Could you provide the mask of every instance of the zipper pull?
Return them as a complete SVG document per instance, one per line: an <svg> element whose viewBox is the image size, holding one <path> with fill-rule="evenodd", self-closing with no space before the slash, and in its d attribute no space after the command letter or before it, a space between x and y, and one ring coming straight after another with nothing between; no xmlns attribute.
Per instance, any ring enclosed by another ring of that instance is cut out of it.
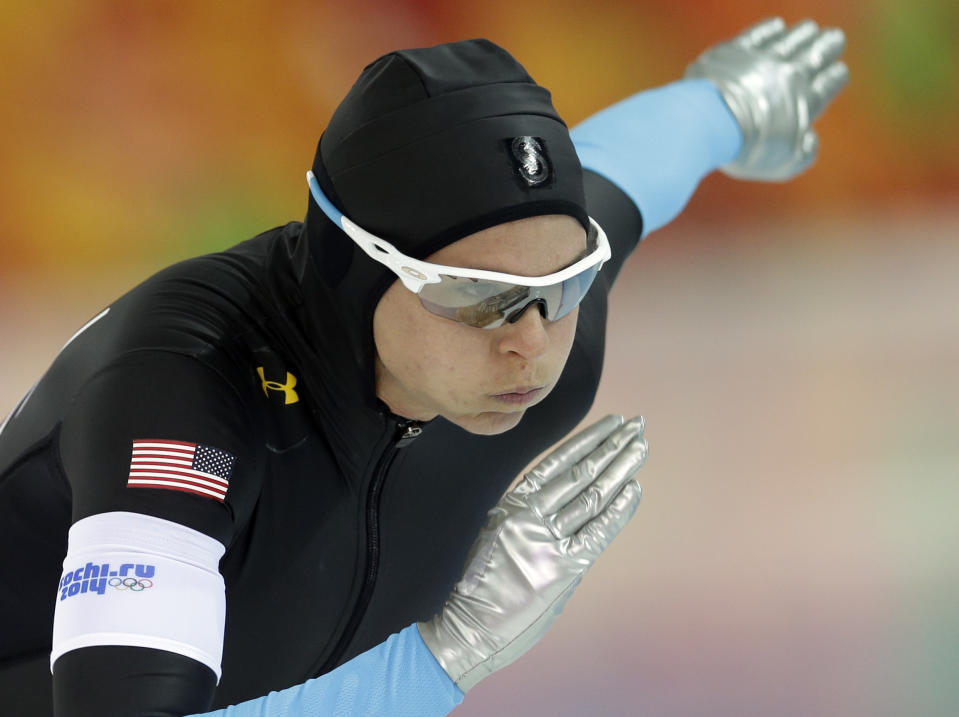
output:
<svg viewBox="0 0 959 717"><path fill-rule="evenodd" d="M408 422L404 423L399 423L397 427L397 434L396 447L401 448L406 446L422 434L422 427L416 422Z"/></svg>

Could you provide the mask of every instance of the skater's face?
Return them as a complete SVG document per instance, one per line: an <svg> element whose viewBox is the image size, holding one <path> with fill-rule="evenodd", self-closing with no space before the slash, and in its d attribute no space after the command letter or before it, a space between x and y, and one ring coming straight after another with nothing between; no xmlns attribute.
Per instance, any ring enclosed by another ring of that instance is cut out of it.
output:
<svg viewBox="0 0 959 717"><path fill-rule="evenodd" d="M578 315L578 308L556 321L545 320L534 303L517 320L494 329L475 328L428 312L414 294L396 280L386 291L375 309L373 325L376 348L376 393L397 415L424 421L440 415L474 434L497 434L517 426L527 408L543 400L556 385L572 346ZM557 271L582 258L586 249L586 231L574 218L562 215L545 215L504 223L468 236L432 254L426 261L449 266L490 270L529 276L543 276Z"/></svg>

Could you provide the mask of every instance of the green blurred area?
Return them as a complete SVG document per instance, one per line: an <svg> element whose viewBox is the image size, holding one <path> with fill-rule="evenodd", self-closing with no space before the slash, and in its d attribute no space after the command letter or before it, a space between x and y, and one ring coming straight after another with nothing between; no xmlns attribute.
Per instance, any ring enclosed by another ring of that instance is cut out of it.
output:
<svg viewBox="0 0 959 717"><path fill-rule="evenodd" d="M877 71L864 74L863 81L868 82L877 102L877 108L883 110L889 122L912 141L912 150L923 152L925 160L934 166L949 163L951 159L949 149L956 147L955 124L959 107L959 43L956 36L959 29L959 4L950 0L926 0L922 2L903 2L896 0L882 0L874 20L872 43L877 51Z"/></svg>

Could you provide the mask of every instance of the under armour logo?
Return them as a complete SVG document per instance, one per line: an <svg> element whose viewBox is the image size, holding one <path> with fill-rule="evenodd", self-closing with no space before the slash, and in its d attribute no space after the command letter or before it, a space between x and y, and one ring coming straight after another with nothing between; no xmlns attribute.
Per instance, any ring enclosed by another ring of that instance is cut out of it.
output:
<svg viewBox="0 0 959 717"><path fill-rule="evenodd" d="M530 136L521 136L513 139L510 146L511 152L517 164L517 168L520 175L529 186L537 186L546 181L550 175L550 169L544 148L538 139Z"/></svg>
<svg viewBox="0 0 959 717"><path fill-rule="evenodd" d="M269 391L283 391L285 398L284 403L289 404L296 403L299 399L298 395L294 388L297 382L297 378L289 372L286 372L286 382L282 383L275 381L270 381L265 378L265 372L263 367L257 367L257 372L261 380L263 390L265 395L269 398Z"/></svg>

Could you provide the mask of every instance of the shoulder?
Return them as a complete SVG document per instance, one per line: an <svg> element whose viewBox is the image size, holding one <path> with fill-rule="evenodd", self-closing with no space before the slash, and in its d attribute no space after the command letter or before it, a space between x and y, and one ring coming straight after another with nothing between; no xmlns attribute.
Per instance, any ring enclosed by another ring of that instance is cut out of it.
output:
<svg viewBox="0 0 959 717"><path fill-rule="evenodd" d="M58 458L73 491L73 520L103 512L120 510L146 514L183 523L228 544L233 533L256 502L267 461L255 405L250 394L201 361L185 355L163 351L142 350L126 354L95 372L76 392L63 414L58 435Z"/></svg>

